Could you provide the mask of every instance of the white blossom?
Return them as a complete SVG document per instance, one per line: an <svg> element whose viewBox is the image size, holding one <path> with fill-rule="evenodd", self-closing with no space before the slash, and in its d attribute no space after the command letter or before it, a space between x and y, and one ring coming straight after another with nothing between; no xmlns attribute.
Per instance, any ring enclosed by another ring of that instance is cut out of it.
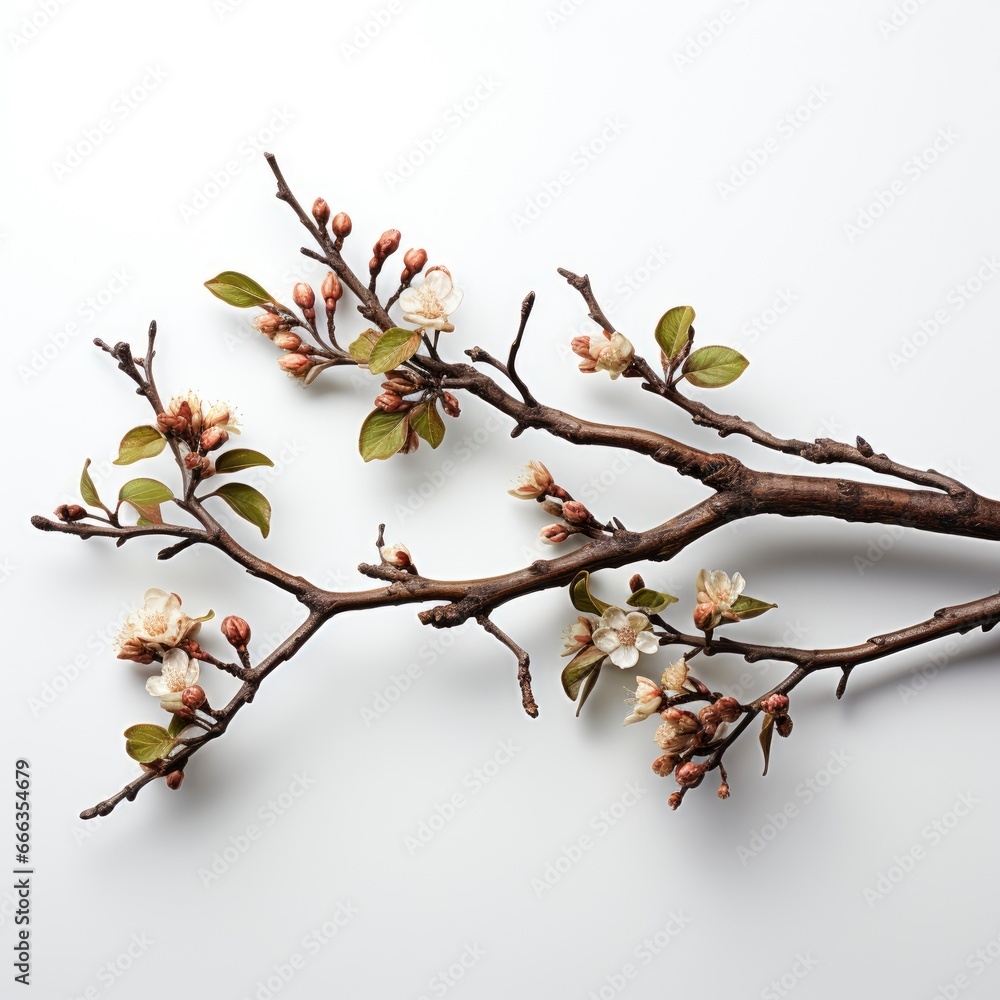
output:
<svg viewBox="0 0 1000 1000"><path fill-rule="evenodd" d="M146 690L150 694L161 699L160 706L169 712L176 712L183 708L182 694L185 689L197 683L200 671L199 663L182 650L174 648L168 651L164 656L160 675L151 677L146 681Z"/></svg>
<svg viewBox="0 0 1000 1000"><path fill-rule="evenodd" d="M448 319L461 303L464 293L454 285L449 270L441 265L428 269L423 284L416 287L411 286L403 290L398 300L405 320L425 329L433 329L445 332L451 332L455 329Z"/></svg>
<svg viewBox="0 0 1000 1000"><path fill-rule="evenodd" d="M639 653L655 653L659 645L656 635L649 631L650 625L648 617L640 612L625 613L621 608L608 607L602 615L598 626L593 633L593 643L602 651L607 653L612 663L622 668L634 667L639 657Z"/></svg>

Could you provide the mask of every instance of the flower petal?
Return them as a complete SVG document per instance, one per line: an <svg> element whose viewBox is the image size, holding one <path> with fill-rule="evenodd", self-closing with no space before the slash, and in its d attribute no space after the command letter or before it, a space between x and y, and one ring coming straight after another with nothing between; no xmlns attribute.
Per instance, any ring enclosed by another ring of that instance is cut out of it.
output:
<svg viewBox="0 0 1000 1000"><path fill-rule="evenodd" d="M639 656L638 649L634 646L619 646L609 653L610 660L617 666L623 669L634 667L638 660Z"/></svg>
<svg viewBox="0 0 1000 1000"><path fill-rule="evenodd" d="M411 287L407 287L400 295L397 301L404 313L413 312L419 309L421 304L419 292Z"/></svg>
<svg viewBox="0 0 1000 1000"><path fill-rule="evenodd" d="M168 684L160 674L147 679L145 688L148 693L156 697L162 697L170 692L170 688Z"/></svg>
<svg viewBox="0 0 1000 1000"><path fill-rule="evenodd" d="M625 613L618 607L611 606L607 608L602 616L602 625L619 630L629 627Z"/></svg>
<svg viewBox="0 0 1000 1000"><path fill-rule="evenodd" d="M453 283L450 274L443 268L439 266L428 270L423 285L427 290L432 292L441 300L448 296L453 287Z"/></svg>
<svg viewBox="0 0 1000 1000"><path fill-rule="evenodd" d="M650 623L648 617L644 614L640 612L632 612L626 615L626 620L628 627L638 632L648 629Z"/></svg>
<svg viewBox="0 0 1000 1000"><path fill-rule="evenodd" d="M649 631L644 631L637 634L635 642L635 647L639 652L650 654L656 652L659 647L659 642L655 635Z"/></svg>
<svg viewBox="0 0 1000 1000"><path fill-rule="evenodd" d="M707 594L708 589L711 585L711 578L708 570L703 568L699 572L696 581L696 590Z"/></svg>
<svg viewBox="0 0 1000 1000"><path fill-rule="evenodd" d="M616 630L609 628L598 628L592 635L593 644L600 650L604 652L609 653L621 647L620 646Z"/></svg>
<svg viewBox="0 0 1000 1000"><path fill-rule="evenodd" d="M623 725L626 726L641 721L648 717L635 711L633 711L624 721Z"/></svg>
<svg viewBox="0 0 1000 1000"><path fill-rule="evenodd" d="M744 579L741 574L736 572L731 579L730 588L730 604L734 602L742 593L746 584Z"/></svg>
<svg viewBox="0 0 1000 1000"><path fill-rule="evenodd" d="M464 291L454 286L449 293L440 299L442 310L449 315L455 311L460 305L464 297Z"/></svg>

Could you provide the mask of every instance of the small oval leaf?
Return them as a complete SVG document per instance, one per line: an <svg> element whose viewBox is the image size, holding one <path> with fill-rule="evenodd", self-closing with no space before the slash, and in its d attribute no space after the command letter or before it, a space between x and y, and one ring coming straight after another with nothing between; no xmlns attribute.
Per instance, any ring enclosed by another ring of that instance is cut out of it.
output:
<svg viewBox="0 0 1000 1000"><path fill-rule="evenodd" d="M641 588L631 594L626 603L630 606L643 609L655 614L679 600L675 597L662 592L658 592L649 588Z"/></svg>
<svg viewBox="0 0 1000 1000"><path fill-rule="evenodd" d="M384 332L372 348L368 361L369 370L373 374L382 374L395 368L413 356L421 346L421 336L419 332L396 328L392 328Z"/></svg>
<svg viewBox="0 0 1000 1000"><path fill-rule="evenodd" d="M363 422L359 437L359 447L360 453L365 462L373 460L385 460L396 454L403 446L406 440L408 429L407 415L404 411L391 414L375 408Z"/></svg>
<svg viewBox="0 0 1000 1000"><path fill-rule="evenodd" d="M274 303L273 298L263 287L244 274L233 271L225 271L204 283L206 288L223 301L240 309Z"/></svg>
<svg viewBox="0 0 1000 1000"><path fill-rule="evenodd" d="M127 502L138 508L147 508L158 505L174 498L170 489L162 483L156 480L145 478L136 478L123 485L119 493L119 504Z"/></svg>
<svg viewBox="0 0 1000 1000"><path fill-rule="evenodd" d="M265 496L253 487L242 483L228 483L218 488L213 495L219 496L241 517L258 527L263 537L267 537L270 529L271 507Z"/></svg>
<svg viewBox="0 0 1000 1000"><path fill-rule="evenodd" d="M165 758L174 744L174 740L166 729L159 725L145 724L133 725L124 732L126 739L126 751L130 757L141 763L150 763Z"/></svg>
<svg viewBox="0 0 1000 1000"><path fill-rule="evenodd" d="M725 386L735 381L749 365L749 361L736 350L722 346L707 346L694 351L687 359L683 367L684 376L694 385L701 388L713 388Z"/></svg>
<svg viewBox="0 0 1000 1000"><path fill-rule="evenodd" d="M437 408L436 402L432 401L428 403L419 404L409 412L410 424L419 436L428 442L434 450L442 443L446 430L444 422Z"/></svg>
<svg viewBox="0 0 1000 1000"><path fill-rule="evenodd" d="M754 618L778 606L777 604L764 602L745 595L741 595L731 606L731 610L739 615L740 619L743 620Z"/></svg>
<svg viewBox="0 0 1000 1000"><path fill-rule="evenodd" d="M163 451L166 445L166 438L157 428L150 425L142 425L133 428L127 432L120 442L118 457L114 460L113 464L121 466L131 464L142 459L158 456Z"/></svg>
<svg viewBox="0 0 1000 1000"><path fill-rule="evenodd" d="M668 310L658 321L655 332L655 338L663 353L669 358L673 358L679 354L687 342L692 324L695 317L695 310L689 306L679 306Z"/></svg>
<svg viewBox="0 0 1000 1000"><path fill-rule="evenodd" d="M216 460L215 465L217 473L234 473L251 467L264 466L273 467L273 462L266 456L259 452L250 449L236 448L220 454Z"/></svg>

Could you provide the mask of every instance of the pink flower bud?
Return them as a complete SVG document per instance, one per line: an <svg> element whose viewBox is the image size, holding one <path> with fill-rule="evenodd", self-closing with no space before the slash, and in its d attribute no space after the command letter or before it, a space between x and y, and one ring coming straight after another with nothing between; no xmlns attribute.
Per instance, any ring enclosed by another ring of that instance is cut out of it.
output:
<svg viewBox="0 0 1000 1000"><path fill-rule="evenodd" d="M200 447L205 452L213 450L225 444L229 438L229 433L219 427L211 427L202 434L200 440Z"/></svg>
<svg viewBox="0 0 1000 1000"><path fill-rule="evenodd" d="M730 696L726 696L715 702L715 707L719 712L722 719L727 722L734 722L742 713L739 702L734 698Z"/></svg>
<svg viewBox="0 0 1000 1000"><path fill-rule="evenodd" d="M338 276L333 272L328 272L321 285L321 295L328 303L329 309L329 300L339 300L343 293L342 285Z"/></svg>
<svg viewBox="0 0 1000 1000"><path fill-rule="evenodd" d="M298 350L302 344L301 337L291 331L278 333L274 336L273 341L276 347L283 350L293 352Z"/></svg>
<svg viewBox="0 0 1000 1000"><path fill-rule="evenodd" d="M72 522L77 521L87 516L87 512L82 506L74 504L70 505L64 504L56 508L54 514L60 521L67 522Z"/></svg>
<svg viewBox="0 0 1000 1000"><path fill-rule="evenodd" d="M220 625L220 629L223 635L230 644L237 649L245 648L251 637L251 628L245 620L237 616L230 615L223 619Z"/></svg>
<svg viewBox="0 0 1000 1000"><path fill-rule="evenodd" d="M540 535L541 539L544 543L551 544L560 544L570 537L565 525L557 524L552 524L540 529Z"/></svg>
<svg viewBox="0 0 1000 1000"><path fill-rule="evenodd" d="M591 518L590 512L585 505L577 501L567 501L563 503L561 511L563 517L571 524L586 524Z"/></svg>
<svg viewBox="0 0 1000 1000"><path fill-rule="evenodd" d="M174 791L178 790L181 786L184 778L184 772L181 768L176 770L172 771L166 776L165 782L168 788Z"/></svg>
<svg viewBox="0 0 1000 1000"><path fill-rule="evenodd" d="M312 214L317 223L322 229L330 219L330 209L328 203L322 198L317 198L312 207Z"/></svg>
<svg viewBox="0 0 1000 1000"><path fill-rule="evenodd" d="M312 359L301 353L288 353L278 359L278 365L289 374L299 378L304 377L313 364Z"/></svg>
<svg viewBox="0 0 1000 1000"><path fill-rule="evenodd" d="M678 758L674 755L670 754L666 754L653 761L652 768L654 774L663 777L669 776L676 765Z"/></svg>
<svg viewBox="0 0 1000 1000"><path fill-rule="evenodd" d="M379 238L373 247L373 254L376 259L383 261L389 256L397 250L400 244L401 236L400 231L392 229L384 232Z"/></svg>
<svg viewBox="0 0 1000 1000"><path fill-rule="evenodd" d="M348 213L340 212L333 219L331 228L335 236L339 239L343 239L350 235L352 228L352 221Z"/></svg>
<svg viewBox="0 0 1000 1000"><path fill-rule="evenodd" d="M445 413L451 417L456 418L460 415L460 407L458 399L450 392L444 391L441 396L442 406Z"/></svg>
<svg viewBox="0 0 1000 1000"><path fill-rule="evenodd" d="M299 282L294 286L293 293L293 300L298 307L302 309L310 309L314 306L315 300L315 295L313 290L309 284L303 282Z"/></svg>
<svg viewBox="0 0 1000 1000"><path fill-rule="evenodd" d="M376 397L373 404L378 408L387 413L394 413L405 407L409 409L409 404L407 404L399 394L393 391L387 391Z"/></svg>
<svg viewBox="0 0 1000 1000"><path fill-rule="evenodd" d="M786 695L776 693L768 696L760 702L760 706L761 710L768 714L775 715L781 715L787 712L789 705L789 700Z"/></svg>
<svg viewBox="0 0 1000 1000"><path fill-rule="evenodd" d="M268 336L271 336L278 331L282 329L287 328L287 324L281 318L270 312L265 312L254 319L252 325L260 332Z"/></svg>
<svg viewBox="0 0 1000 1000"><path fill-rule="evenodd" d="M693 620L696 628L703 630L707 630L714 627L717 622L716 606L712 603L701 603L695 606L693 614Z"/></svg>
<svg viewBox="0 0 1000 1000"><path fill-rule="evenodd" d="M686 761L678 766L675 772L675 779L680 786L685 787L692 787L700 783L706 769L706 764L696 764L691 761Z"/></svg>
<svg viewBox="0 0 1000 1000"><path fill-rule="evenodd" d="M184 689L181 694L181 701L186 708L193 710L201 707L206 701L206 694L203 688L197 684Z"/></svg>
<svg viewBox="0 0 1000 1000"><path fill-rule="evenodd" d="M668 805L671 810L676 810L680 805L682 801L682 794L679 792L673 792L668 798Z"/></svg>
<svg viewBox="0 0 1000 1000"><path fill-rule="evenodd" d="M211 462L206 456L197 454L193 452L188 452L184 457L185 467L193 472L197 472L200 478L207 478L215 472Z"/></svg>
<svg viewBox="0 0 1000 1000"><path fill-rule="evenodd" d="M579 336L572 339L571 346L574 353L581 357L591 359L590 344L592 339L588 336Z"/></svg>

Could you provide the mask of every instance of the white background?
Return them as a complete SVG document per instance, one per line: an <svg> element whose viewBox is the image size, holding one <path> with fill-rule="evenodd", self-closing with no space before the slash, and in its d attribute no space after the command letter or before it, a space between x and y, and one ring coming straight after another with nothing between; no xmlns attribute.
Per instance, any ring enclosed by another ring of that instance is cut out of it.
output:
<svg viewBox="0 0 1000 1000"><path fill-rule="evenodd" d="M428 575L465 577L507 571L539 556L540 511L505 494L522 462L540 457L601 515L646 528L698 501L705 490L648 461L574 449L533 432L511 441L505 424L472 400L440 450L364 467L354 442L374 388L343 371L304 392L276 369L273 347L201 286L221 269L245 270L282 297L310 266L296 253L305 236L274 190L260 150L273 149L304 204L320 194L355 218L348 256L363 270L377 234L391 226L450 268L467 295L445 347L452 358L474 343L503 352L528 289L539 295L521 365L542 399L596 418L651 426L708 448L720 442L627 381L579 375L564 345L589 324L556 266L589 272L610 316L649 355L654 321L670 305L694 304L701 343L731 343L752 359L747 375L710 401L783 434L866 438L899 460L952 472L986 494L1000 493L995 457L998 213L998 9L991 3L730 1L679 5L394 0L394 4L185 0L162 6L19 0L5 10L5 178L0 249L5 288L7 462L0 595L6 623L4 760L29 757L34 777L33 988L42 997L352 997L657 996L690 993L795 997L995 995L1000 979L996 880L995 639L977 634L859 668L843 703L832 698L836 676L816 676L793 696L794 736L777 744L766 780L752 732L731 754L731 800L703 786L674 815L665 804L673 785L650 774L652 725L620 728L631 673L608 675L579 721L559 687L559 628L573 617L563 591L502 608L496 619L532 652L540 719L521 713L511 655L472 624L445 634L424 629L411 606L337 619L276 674L220 742L195 758L180 794L155 785L99 823L75 818L134 774L120 732L162 714L142 688L147 670L115 661L109 642L119 621L150 585L178 591L189 609L246 616L264 653L300 619L298 607L207 551L157 563L151 541L114 546L36 533L27 518L76 499L78 467L91 456L100 488L111 495L129 472L108 465L122 433L149 415L91 338L142 340L150 318L160 321L159 381L167 394L193 388L239 406L247 444L275 457L275 472L250 478L274 503L274 530L265 543L243 523L233 529L259 553L318 582L351 589L382 519ZM991 545L871 526L771 518L742 523L645 572L649 583L681 595L674 620L688 622L699 567L737 569L780 610L739 628L742 636L807 645L849 644L996 590L1000 577ZM764 690L780 673L715 659L710 681ZM726 446L759 467L793 470L792 461L732 440ZM12 945L11 893L0 892L5 955ZM601 574L598 590L621 599L625 572ZM225 698L227 678L207 678L210 695ZM165 456L142 472L169 478ZM360 329L344 299L342 329Z"/></svg>

